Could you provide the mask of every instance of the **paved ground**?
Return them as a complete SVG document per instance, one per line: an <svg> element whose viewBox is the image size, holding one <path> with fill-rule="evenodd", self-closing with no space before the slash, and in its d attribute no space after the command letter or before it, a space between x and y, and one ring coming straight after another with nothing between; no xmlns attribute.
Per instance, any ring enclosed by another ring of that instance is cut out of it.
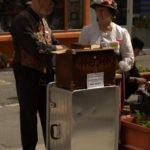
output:
<svg viewBox="0 0 150 150"><path fill-rule="evenodd" d="M19 120L19 109L18 104L14 104L12 105L6 105L0 108L0 150L20 150L17 148L21 147L20 135ZM43 147L43 142L40 123L37 124L39 124L38 128L39 132L39 142L41 148L41 143ZM41 149L39 150L43 150L45 149ZM38 121L39 123L39 120Z"/></svg>
<svg viewBox="0 0 150 150"><path fill-rule="evenodd" d="M21 150L20 134L19 127L19 110L16 93L14 76L13 75L12 69L1 69L0 72L0 150ZM144 66L150 67L150 50L149 50L144 52L148 54L149 55L142 55L138 57L137 58L137 63L141 64ZM43 142L43 138L42 136L40 123L38 124L39 136L39 140L37 148L37 150L45 150L45 148Z"/></svg>
<svg viewBox="0 0 150 150"><path fill-rule="evenodd" d="M16 103L17 101L16 91L15 87L15 83L13 74L12 69L0 69L0 106L2 106L8 104Z"/></svg>
<svg viewBox="0 0 150 150"><path fill-rule="evenodd" d="M0 72L0 150L21 150L20 132L19 123L19 109L16 92L14 76L13 75L12 69L1 69ZM38 118L38 122L39 140L37 150L45 150L45 148L43 143L43 139L42 135L40 122Z"/></svg>

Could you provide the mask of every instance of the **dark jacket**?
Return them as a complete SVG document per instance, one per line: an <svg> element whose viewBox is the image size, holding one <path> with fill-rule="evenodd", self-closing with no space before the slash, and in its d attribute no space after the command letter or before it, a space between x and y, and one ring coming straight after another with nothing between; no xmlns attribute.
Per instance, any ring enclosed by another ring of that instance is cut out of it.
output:
<svg viewBox="0 0 150 150"><path fill-rule="evenodd" d="M131 77L141 77L135 63L134 64L132 68L129 72L126 73L125 80L125 99L128 99L131 94L135 93L135 92L138 88L139 84L136 82L130 82L129 79Z"/></svg>
<svg viewBox="0 0 150 150"><path fill-rule="evenodd" d="M56 50L56 45L60 44L54 37L51 32L51 31L46 22L45 19L41 19L32 9L33 8L29 7L15 17L14 21L13 21L11 29L11 33L13 38L15 53L14 60L14 64L20 64L24 66L30 67L41 72L43 72L43 71L45 67L50 68L51 66L51 62L52 56L51 51ZM39 51L40 49L44 50L44 54L40 54ZM39 30L39 26L42 26L41 30Z"/></svg>

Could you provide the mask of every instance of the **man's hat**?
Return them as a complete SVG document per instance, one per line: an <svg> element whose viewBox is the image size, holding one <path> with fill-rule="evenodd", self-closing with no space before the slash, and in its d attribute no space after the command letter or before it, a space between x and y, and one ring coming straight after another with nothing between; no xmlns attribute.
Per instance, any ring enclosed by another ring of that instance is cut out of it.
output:
<svg viewBox="0 0 150 150"><path fill-rule="evenodd" d="M117 2L116 4L115 0L93 0L91 3L90 7L94 9L95 9L96 6L102 6L107 7L112 9L117 10Z"/></svg>
<svg viewBox="0 0 150 150"><path fill-rule="evenodd" d="M54 0L52 1L56 4L58 4L58 0Z"/></svg>
<svg viewBox="0 0 150 150"><path fill-rule="evenodd" d="M28 1L24 4L28 5L31 5L32 1Z"/></svg>

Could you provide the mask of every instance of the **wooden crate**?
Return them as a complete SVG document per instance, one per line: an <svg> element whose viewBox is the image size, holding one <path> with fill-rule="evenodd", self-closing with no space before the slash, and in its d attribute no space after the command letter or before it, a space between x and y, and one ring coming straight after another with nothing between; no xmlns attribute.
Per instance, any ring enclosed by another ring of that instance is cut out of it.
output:
<svg viewBox="0 0 150 150"><path fill-rule="evenodd" d="M56 57L56 86L66 88L72 90L76 89L85 88L87 87L87 74L89 73L104 72L104 84L106 85L110 85L114 84L115 73L116 67L116 54L115 54L113 49L90 49L86 50L81 49L79 50L72 49L72 50L65 52L67 53L57 54Z"/></svg>

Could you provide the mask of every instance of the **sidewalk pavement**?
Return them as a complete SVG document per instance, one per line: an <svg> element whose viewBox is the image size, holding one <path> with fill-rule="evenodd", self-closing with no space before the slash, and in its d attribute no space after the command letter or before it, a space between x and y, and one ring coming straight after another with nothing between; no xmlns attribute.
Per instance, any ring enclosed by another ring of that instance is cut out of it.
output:
<svg viewBox="0 0 150 150"><path fill-rule="evenodd" d="M9 69L0 69L0 150L22 150L21 146L20 129L19 112L19 108L16 91L15 82L13 73L12 68L7 68ZM43 143L43 138L40 121L39 116L38 119L38 141L37 150L45 150L44 141Z"/></svg>
<svg viewBox="0 0 150 150"><path fill-rule="evenodd" d="M16 102L16 104L12 104L7 106L0 107L0 150L22 150L21 145L20 130L19 113L19 106ZM35 150L45 150L45 148L43 138L41 127L40 120L38 116L38 142L37 149Z"/></svg>

